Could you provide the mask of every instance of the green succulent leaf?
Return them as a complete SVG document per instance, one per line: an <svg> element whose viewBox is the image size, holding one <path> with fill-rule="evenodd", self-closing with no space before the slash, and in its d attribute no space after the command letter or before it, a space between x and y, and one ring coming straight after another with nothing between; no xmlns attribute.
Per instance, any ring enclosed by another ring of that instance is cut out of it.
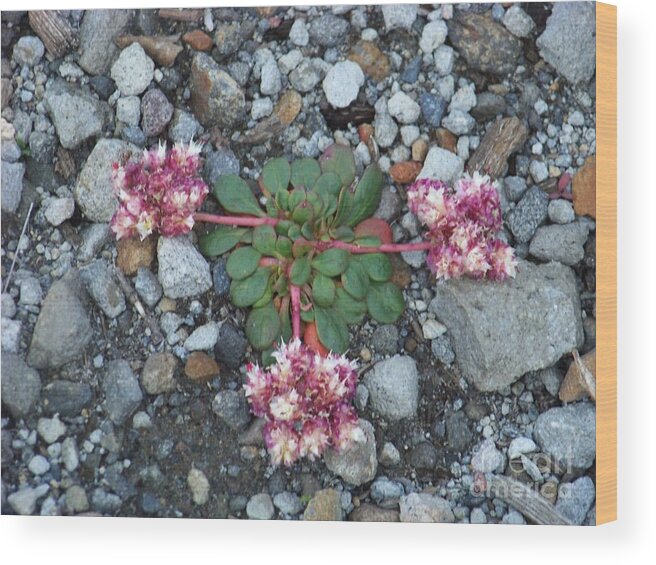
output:
<svg viewBox="0 0 656 565"><path fill-rule="evenodd" d="M370 314L377 321L384 324L389 324L394 322L400 317L403 312L405 305L402 292L397 286L390 282L373 283L370 288L367 294L367 307Z"/></svg>
<svg viewBox="0 0 656 565"><path fill-rule="evenodd" d="M274 227L269 225L262 225L256 227L253 231L253 247L258 250L261 254L271 256L275 254L276 248L276 233Z"/></svg>
<svg viewBox="0 0 656 565"><path fill-rule="evenodd" d="M281 321L278 313L270 300L266 305L251 310L246 321L245 330L246 336L253 347L258 350L263 350L271 346L280 334L281 326Z"/></svg>
<svg viewBox="0 0 656 565"><path fill-rule="evenodd" d="M230 226L224 226L222 225L211 232L201 237L199 243L200 249L204 256L215 257L223 254L235 247L240 242L242 238L249 229L247 228L234 228Z"/></svg>
<svg viewBox="0 0 656 565"><path fill-rule="evenodd" d="M325 172L316 181L312 189L322 196L337 196L342 186L342 181L339 175L333 172Z"/></svg>
<svg viewBox="0 0 656 565"><path fill-rule="evenodd" d="M343 288L356 299L362 299L366 296L369 285L369 278L366 271L360 262L355 261L351 261L345 272L342 274L341 279Z"/></svg>
<svg viewBox="0 0 656 565"><path fill-rule="evenodd" d="M346 225L354 204L354 197L348 188L344 188L340 194L338 199L338 203L333 222L333 226L339 227L343 225Z"/></svg>
<svg viewBox="0 0 656 565"><path fill-rule="evenodd" d="M331 278L321 274L317 274L314 278L312 286L312 296L315 304L322 307L327 307L332 305L335 299L335 284Z"/></svg>
<svg viewBox="0 0 656 565"><path fill-rule="evenodd" d="M282 296L287 295L288 291L288 279L286 275L280 275L277 279L273 286L273 290L279 295Z"/></svg>
<svg viewBox="0 0 656 565"><path fill-rule="evenodd" d="M232 213L239 214L245 214L258 217L262 217L266 214L261 208L250 187L243 179L236 175L231 174L229 175L223 175L219 178L214 187L214 195L224 209Z"/></svg>
<svg viewBox="0 0 656 565"><path fill-rule="evenodd" d="M289 238L293 241L297 239L301 236L301 230L299 226L295 224L292 224L289 228L287 234Z"/></svg>
<svg viewBox="0 0 656 565"><path fill-rule="evenodd" d="M276 244L276 253L281 256L285 258L292 258L292 243L290 239L286 237L278 237Z"/></svg>
<svg viewBox="0 0 656 565"><path fill-rule="evenodd" d="M352 242L355 236L353 230L347 226L340 226L331 231L332 239L337 239L346 242Z"/></svg>
<svg viewBox="0 0 656 565"><path fill-rule="evenodd" d="M289 196L289 192L286 190L279 190L275 195L275 202L277 207L281 210L288 211Z"/></svg>
<svg viewBox="0 0 656 565"><path fill-rule="evenodd" d="M367 167L358 183L354 192L354 203L348 221L348 225L353 227L363 220L372 216L378 207L381 197L384 180L384 176L378 165L374 163Z"/></svg>
<svg viewBox="0 0 656 565"><path fill-rule="evenodd" d="M361 322L367 310L367 306L365 302L354 298L342 288L337 288L335 300L333 308L338 311L347 324L356 324Z"/></svg>
<svg viewBox="0 0 656 565"><path fill-rule="evenodd" d="M311 272L311 265L309 257L303 256L294 260L290 270L290 280L293 285L300 286L304 285L309 280Z"/></svg>
<svg viewBox="0 0 656 565"><path fill-rule="evenodd" d="M322 274L330 277L334 277L342 274L347 268L349 261L349 253L345 250L336 248L332 248L325 251L316 256L312 262L312 267Z"/></svg>
<svg viewBox="0 0 656 565"><path fill-rule="evenodd" d="M242 280L254 273L258 266L259 261L261 257L261 253L249 246L245 246L234 250L230 255L226 263L226 270L229 276L234 280Z"/></svg>
<svg viewBox="0 0 656 565"><path fill-rule="evenodd" d="M325 204L323 199L317 192L311 191L307 193L307 201L311 206L313 210L315 217L322 216L323 214Z"/></svg>
<svg viewBox="0 0 656 565"><path fill-rule="evenodd" d="M265 291L262 297L251 306L254 308L259 308L264 306L272 301L273 297L274 290L271 281L270 277Z"/></svg>
<svg viewBox="0 0 656 565"><path fill-rule="evenodd" d="M389 280L393 273L392 265L388 257L382 253L361 254L357 257L357 261L363 266L369 277L372 281L379 282L384 282Z"/></svg>
<svg viewBox="0 0 656 565"><path fill-rule="evenodd" d="M362 247L377 247L381 245L381 241L378 237L372 236L364 236L354 240L353 243L354 243Z"/></svg>
<svg viewBox="0 0 656 565"><path fill-rule="evenodd" d="M290 310L286 308L281 310L279 314L280 324L280 335L283 340L288 341L292 338L292 326L289 311Z"/></svg>
<svg viewBox="0 0 656 565"><path fill-rule="evenodd" d="M306 222L301 226L301 235L308 240L314 239L314 221L310 220Z"/></svg>
<svg viewBox="0 0 656 565"><path fill-rule="evenodd" d="M345 352L348 348L349 340L349 335L346 323L337 310L333 308L323 308L315 305L315 319L317 327L317 332L320 340L323 345L330 350L340 354Z"/></svg>
<svg viewBox="0 0 656 565"><path fill-rule="evenodd" d="M295 160L291 166L291 184L295 187L304 187L308 189L314 186L317 180L321 175L321 169L318 162L314 159L310 158L302 158L304 159Z"/></svg>
<svg viewBox="0 0 656 565"><path fill-rule="evenodd" d="M281 220L276 224L275 229L275 231L280 235L284 236L288 235L289 229L294 225L292 221L286 220Z"/></svg>
<svg viewBox="0 0 656 565"><path fill-rule="evenodd" d="M313 307L308 310L301 310L301 320L306 323L309 323L315 321L315 316Z"/></svg>
<svg viewBox="0 0 656 565"><path fill-rule="evenodd" d="M294 210L292 214L292 218L294 222L301 225L314 218L314 211L312 205L308 201L304 201L299 204Z"/></svg>
<svg viewBox="0 0 656 565"><path fill-rule="evenodd" d="M270 273L270 269L265 267L258 267L252 275L242 280L233 280L230 289L230 294L233 304L238 307L246 307L251 306L261 299L264 295L267 289Z"/></svg>
<svg viewBox="0 0 656 565"><path fill-rule="evenodd" d="M291 175L291 170L288 161L284 158L275 158L267 162L262 169L262 176L261 180L263 187L273 195L282 190L286 190L289 184Z"/></svg>
<svg viewBox="0 0 656 565"><path fill-rule="evenodd" d="M350 186L355 179L356 169L354 157L350 147L339 144L331 144L324 152L319 159L321 168L324 173L332 172L338 175L341 181L341 186Z"/></svg>
<svg viewBox="0 0 656 565"><path fill-rule="evenodd" d="M306 200L307 193L305 189L301 188L296 188L290 192L289 200L288 205L289 209L292 210L299 206L299 205Z"/></svg>

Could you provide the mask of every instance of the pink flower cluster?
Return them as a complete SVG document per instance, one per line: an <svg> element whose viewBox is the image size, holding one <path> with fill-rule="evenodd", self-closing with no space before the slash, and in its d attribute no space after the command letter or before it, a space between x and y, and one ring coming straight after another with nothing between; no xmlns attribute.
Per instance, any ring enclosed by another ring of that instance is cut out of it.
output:
<svg viewBox="0 0 656 565"><path fill-rule="evenodd" d="M409 187L407 194L409 208L428 230L427 238L435 244L428 252L427 261L429 267L438 278L447 279L468 275L472 277L499 280L515 276L517 264L513 249L496 236L502 228L502 221L499 198L495 184L486 176L474 173L473 177L467 174L455 183L453 188L440 181L421 179Z"/></svg>
<svg viewBox="0 0 656 565"><path fill-rule="evenodd" d="M198 173L200 162L199 154L202 146L191 141L188 145L176 143L169 151L164 143L155 148L145 151L138 162L113 163L112 180L114 191L119 201L119 206L111 221L111 228L118 239L139 235L142 240L153 232L158 232L165 236L175 236L190 232L194 224L194 213L202 204L209 191L207 186Z"/></svg>
<svg viewBox="0 0 656 565"><path fill-rule="evenodd" d="M358 424L358 416L350 403L354 395L358 377L355 363L342 356L332 354L322 357L312 351L297 338L274 351L275 363L265 369L251 363L247 365L247 375L244 389L252 412L257 416L265 419L264 437L266 446L274 465L292 465L298 458L306 457L312 460L320 457L328 447L344 449L354 441L365 441L364 433Z"/></svg>

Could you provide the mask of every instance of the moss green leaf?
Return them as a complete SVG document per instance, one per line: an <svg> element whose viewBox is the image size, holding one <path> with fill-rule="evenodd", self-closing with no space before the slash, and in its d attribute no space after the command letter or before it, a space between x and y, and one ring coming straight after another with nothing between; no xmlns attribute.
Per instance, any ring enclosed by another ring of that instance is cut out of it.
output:
<svg viewBox="0 0 656 565"><path fill-rule="evenodd" d="M348 348L349 338L348 329L346 323L336 309L332 308L324 308L315 306L315 319L317 327L317 332L320 340L323 345L330 350L340 354L345 352Z"/></svg>
<svg viewBox="0 0 656 565"><path fill-rule="evenodd" d="M342 288L337 288L333 308L338 311L347 324L356 324L361 322L367 310L367 306L365 302L354 298Z"/></svg>
<svg viewBox="0 0 656 565"><path fill-rule="evenodd" d="M219 178L214 187L214 194L217 199L223 208L229 212L237 214L245 214L258 217L264 217L266 213L262 210L248 184L238 176L232 175L223 175Z"/></svg>
<svg viewBox="0 0 656 565"><path fill-rule="evenodd" d="M305 187L307 190L313 187L317 180L321 175L321 169L318 162L314 159L310 158L302 158L294 161L291 166L291 184L295 187Z"/></svg>
<svg viewBox="0 0 656 565"><path fill-rule="evenodd" d="M230 294L233 304L238 307L246 307L251 306L261 299L267 289L270 272L270 268L258 267L252 275L242 280L233 280L230 289Z"/></svg>
<svg viewBox="0 0 656 565"><path fill-rule="evenodd" d="M331 278L321 274L317 274L314 278L312 286L312 295L314 303L322 307L327 307L332 305L335 299L335 284Z"/></svg>
<svg viewBox="0 0 656 565"><path fill-rule="evenodd" d="M257 250L249 246L245 246L234 250L230 255L226 263L226 270L229 276L234 280L241 280L253 274L257 268L261 255Z"/></svg>
<svg viewBox="0 0 656 565"><path fill-rule="evenodd" d="M248 228L234 228L230 226L224 226L222 225L211 232L201 237L199 243L200 250L205 256L214 257L221 255L235 247L241 240L244 235L248 230Z"/></svg>
<svg viewBox="0 0 656 565"><path fill-rule="evenodd" d="M349 261L349 253L345 250L336 248L332 248L325 251L316 256L312 262L312 267L322 274L323 274L329 277L334 277L342 274L347 268Z"/></svg>
<svg viewBox="0 0 656 565"><path fill-rule="evenodd" d="M288 161L284 158L275 158L267 162L262 169L262 175L261 182L264 188L272 194L276 194L278 191L287 189L289 185L291 174L291 170Z"/></svg>
<svg viewBox="0 0 656 565"><path fill-rule="evenodd" d="M269 225L262 225L256 227L253 231L253 247L264 255L273 256L276 250L276 233L274 227Z"/></svg>
<svg viewBox="0 0 656 565"><path fill-rule="evenodd" d="M384 282L389 280L393 271L391 263L387 255L380 253L370 253L358 255L357 260L364 268L371 280L377 282Z"/></svg>
<svg viewBox="0 0 656 565"><path fill-rule="evenodd" d="M281 327L281 321L278 313L270 300L266 305L258 308L253 308L250 312L246 321L245 330L246 336L253 347L258 350L263 350L271 346L280 335Z"/></svg>
<svg viewBox="0 0 656 565"><path fill-rule="evenodd" d="M366 295L369 285L369 276L360 262L356 261L351 261L346 270L342 275L341 278L343 288L356 299L363 299Z"/></svg>
<svg viewBox="0 0 656 565"><path fill-rule="evenodd" d="M309 280L311 272L311 264L309 258L305 255L294 260L290 270L290 280L293 285L301 286Z"/></svg>
<svg viewBox="0 0 656 565"><path fill-rule="evenodd" d="M403 295L400 289L391 282L386 282L382 283L372 283L367 294L367 307L370 314L377 321L384 324L390 324L396 321L402 315L405 305Z"/></svg>

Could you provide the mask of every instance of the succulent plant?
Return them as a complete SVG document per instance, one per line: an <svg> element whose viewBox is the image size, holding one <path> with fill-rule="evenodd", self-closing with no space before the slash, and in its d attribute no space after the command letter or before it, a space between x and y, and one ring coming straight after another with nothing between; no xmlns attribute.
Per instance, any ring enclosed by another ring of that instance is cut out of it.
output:
<svg viewBox="0 0 656 565"><path fill-rule="evenodd" d="M294 293L297 288L301 319L314 330L320 342L327 349L341 354L348 349L349 337L347 325L357 323L367 314L381 323L393 323L404 310L403 296L399 288L390 282L393 266L385 253L361 253L359 249L374 248L391 241L391 229L385 221L371 218L379 203L384 180L382 172L376 164L369 165L358 179L353 154L347 146L335 144L327 148L318 160L305 158L289 163L285 158L275 158L265 163L258 184L266 200L265 206L261 207L248 184L237 175L223 175L214 186L214 195L225 210L233 214L252 218L252 226L222 225L201 239L200 248L208 256L216 256L231 251L227 261L227 271L232 280L230 291L231 300L237 307L251 307L246 324L246 334L253 347L268 354L275 344L292 338Z"/></svg>

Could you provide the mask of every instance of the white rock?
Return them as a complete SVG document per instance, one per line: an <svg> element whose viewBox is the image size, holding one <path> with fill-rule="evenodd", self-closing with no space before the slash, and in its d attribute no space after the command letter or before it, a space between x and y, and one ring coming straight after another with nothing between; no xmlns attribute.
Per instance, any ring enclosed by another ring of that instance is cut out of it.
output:
<svg viewBox="0 0 656 565"><path fill-rule="evenodd" d="M411 124L417 121L421 113L421 107L412 98L400 90L390 98L388 102L388 110L391 116L401 123L406 124Z"/></svg>
<svg viewBox="0 0 656 565"><path fill-rule="evenodd" d="M270 115L273 110L273 103L269 97L263 97L265 98L260 98L253 101L251 109L251 119L257 120Z"/></svg>
<svg viewBox="0 0 656 565"><path fill-rule="evenodd" d="M138 96L125 96L117 100L116 109L116 116L120 121L132 126L138 126L141 116L141 103Z"/></svg>
<svg viewBox="0 0 656 565"><path fill-rule="evenodd" d="M329 70L322 84L328 101L334 108L343 108L347 107L357 98L360 88L364 83L365 78L362 70L357 64L351 61L344 61L336 64Z"/></svg>
<svg viewBox="0 0 656 565"><path fill-rule="evenodd" d="M50 486L46 484L42 484L34 488L24 488L17 491L8 496L7 500L15 512L20 515L30 515L34 513L38 499L45 495L49 490Z"/></svg>
<svg viewBox="0 0 656 565"><path fill-rule="evenodd" d="M62 442L61 451L61 456L64 467L67 471L72 472L79 466L79 458L78 451L75 439L68 437Z"/></svg>
<svg viewBox="0 0 656 565"><path fill-rule="evenodd" d="M410 30L417 16L418 6L415 4L386 4L381 7L385 24L386 30L388 32L394 29L403 29Z"/></svg>
<svg viewBox="0 0 656 565"><path fill-rule="evenodd" d="M489 473L502 470L504 465L504 458L502 453L496 448L494 440L488 437L480 446L472 458L471 465L474 470L483 473Z"/></svg>
<svg viewBox="0 0 656 565"><path fill-rule="evenodd" d="M158 256L158 278L166 296L173 299L196 296L205 292L212 287L212 278L209 265L191 241L187 235L173 238L165 237L159 237L157 252Z"/></svg>
<svg viewBox="0 0 656 565"><path fill-rule="evenodd" d="M524 454L529 453L536 451L537 447L535 443L532 439L525 437L518 437L512 440L508 448L508 458L512 460Z"/></svg>
<svg viewBox="0 0 656 565"><path fill-rule="evenodd" d="M429 319L423 324L422 329L424 338L430 340L435 339L440 336L444 334L447 330L445 326L436 320L432 319Z"/></svg>
<svg viewBox="0 0 656 565"><path fill-rule="evenodd" d="M138 95L144 92L153 79L155 67L154 63L141 46L137 43L133 43L128 47L123 49L121 53L111 69L111 77L115 82L121 93L126 96L134 95Z"/></svg>
<svg viewBox="0 0 656 565"><path fill-rule="evenodd" d="M289 40L295 45L302 47L308 45L309 41L309 33L304 19L297 19L292 26L289 33Z"/></svg>
<svg viewBox="0 0 656 565"><path fill-rule="evenodd" d="M44 474L50 470L50 464L46 458L41 455L36 455L28 462L28 468L32 474L39 476Z"/></svg>
<svg viewBox="0 0 656 565"><path fill-rule="evenodd" d="M37 425L37 430L40 436L49 444L53 443L66 433L66 425L60 421L58 415L56 415L52 418L40 418Z"/></svg>
<svg viewBox="0 0 656 565"><path fill-rule="evenodd" d="M452 47L445 45L441 45L434 51L433 56L435 68L436 72L441 76L450 75L453 69L453 65L455 60L455 53Z"/></svg>
<svg viewBox="0 0 656 565"><path fill-rule="evenodd" d="M442 20L437 20L429 22L425 25L422 31L422 36L419 43L420 49L425 53L431 53L438 47L443 44L446 39L448 31L446 23Z"/></svg>
<svg viewBox="0 0 656 565"><path fill-rule="evenodd" d="M211 349L216 345L219 334L219 327L217 323L213 322L210 322L196 329L185 341L185 348L190 351L207 350Z"/></svg>
<svg viewBox="0 0 656 565"><path fill-rule="evenodd" d="M50 201L44 213L46 219L52 226L58 226L73 216L75 209L75 202L73 198L68 197L66 198L55 198Z"/></svg>
<svg viewBox="0 0 656 565"><path fill-rule="evenodd" d="M210 484L205 474L200 469L192 468L189 473L187 479L187 483L192 493L192 499L196 505L204 505L209 499Z"/></svg>
<svg viewBox="0 0 656 565"><path fill-rule="evenodd" d="M457 90L451 99L449 106L449 111L459 110L463 112L468 112L476 106L477 99L475 91L474 83L462 87Z"/></svg>
<svg viewBox="0 0 656 565"><path fill-rule="evenodd" d="M502 22L507 29L514 35L518 37L528 37L535 27L535 23L531 17L517 4L513 4L505 13L502 19Z"/></svg>
<svg viewBox="0 0 656 565"><path fill-rule="evenodd" d="M475 125L475 119L469 114L460 110L451 110L447 116L443 118L442 123L443 127L444 127L453 133L458 136L469 133Z"/></svg>
<svg viewBox="0 0 656 565"><path fill-rule="evenodd" d="M401 138L403 142L407 147L411 147L414 142L420 137L420 131L418 127L414 125L407 125L400 128Z"/></svg>
<svg viewBox="0 0 656 565"><path fill-rule="evenodd" d="M424 162L424 165L417 178L422 179L427 178L435 180L442 180L448 184L452 184L461 176L464 169L464 161L456 155L445 149L435 146L430 149Z"/></svg>
<svg viewBox="0 0 656 565"><path fill-rule="evenodd" d="M285 74L289 74L292 70L298 66L303 59L303 53L298 49L293 49L278 59L278 66L281 72Z"/></svg>

